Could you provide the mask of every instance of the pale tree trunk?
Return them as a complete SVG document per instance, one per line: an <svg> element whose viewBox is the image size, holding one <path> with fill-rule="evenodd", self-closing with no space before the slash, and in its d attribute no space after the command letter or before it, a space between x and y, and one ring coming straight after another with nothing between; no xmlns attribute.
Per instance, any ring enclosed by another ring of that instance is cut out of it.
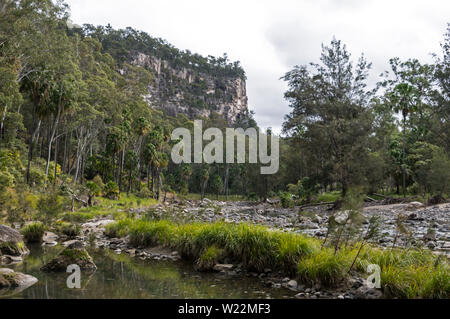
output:
<svg viewBox="0 0 450 319"><path fill-rule="evenodd" d="M55 144L54 161L55 165L54 166L54 181L56 184L57 172L57 168L58 152L58 143L59 139L57 137L55 140Z"/></svg>
<svg viewBox="0 0 450 319"><path fill-rule="evenodd" d="M30 172L31 164L33 157L33 150L34 140L37 134L39 133L41 124L41 120L39 120L37 126L35 130L32 134L30 138L30 142L28 147L29 147L28 151L28 155L27 172L26 178L28 185L30 182Z"/></svg>
<svg viewBox="0 0 450 319"><path fill-rule="evenodd" d="M61 112L61 106L58 107L58 112L56 116L55 120L49 140L48 147L48 152L46 170L46 174L45 172L46 179L45 183L47 183L47 179L49 171L49 165L51 157L51 151L52 145L56 132L59 122L59 120ZM55 165L56 167L56 163L55 161Z"/></svg>
<svg viewBox="0 0 450 319"><path fill-rule="evenodd" d="M1 150L1 144L3 137L3 133L4 123L6 116L8 108L8 107L7 103L5 106L4 113L2 116L1 122L0 125L0 152Z"/></svg>

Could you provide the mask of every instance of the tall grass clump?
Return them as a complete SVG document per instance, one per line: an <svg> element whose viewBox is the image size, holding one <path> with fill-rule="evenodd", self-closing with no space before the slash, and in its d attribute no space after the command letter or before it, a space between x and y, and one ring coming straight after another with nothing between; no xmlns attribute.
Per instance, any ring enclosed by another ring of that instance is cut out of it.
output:
<svg viewBox="0 0 450 319"><path fill-rule="evenodd" d="M368 264L376 264L380 266L381 270L381 285L386 296L405 298L450 298L450 270L447 262L430 251L425 249L389 249L367 248L361 255L361 260L357 268L361 271L365 270Z"/></svg>
<svg viewBox="0 0 450 319"><path fill-rule="evenodd" d="M315 254L299 260L297 271L298 270L297 274L300 280L311 284L318 283L328 287L336 286L345 279L350 266L352 262L352 255L347 253L347 251L343 250L335 254L332 249L326 248Z"/></svg>
<svg viewBox="0 0 450 319"><path fill-rule="evenodd" d="M220 262L224 255L224 250L213 245L205 249L204 251L197 260L196 263L196 269L200 271L208 271L212 270L215 265Z"/></svg>
<svg viewBox="0 0 450 319"><path fill-rule="evenodd" d="M43 223L39 222L34 222L27 225L22 228L21 232L24 237L25 241L29 243L37 242L41 242L45 231L45 227Z"/></svg>
<svg viewBox="0 0 450 319"><path fill-rule="evenodd" d="M161 245L175 249L184 257L193 260L199 269L211 269L214 264L227 259L234 263L242 263L247 270L256 271L263 271L267 268L279 270L309 284L319 283L325 286L337 286L345 282L351 272L356 271L367 277L367 265L376 263L381 269L381 284L386 296L413 298L441 298L449 295L449 274L447 261L438 259L434 254L425 250L381 249L359 243L341 247L337 252L333 246L322 246L322 241L296 233L287 233L245 223L235 224L221 222L211 223L191 223L177 224L168 220L122 219L106 227L106 234L111 237L122 237L128 234L132 245L139 246L152 246Z"/></svg>
<svg viewBox="0 0 450 319"><path fill-rule="evenodd" d="M127 218L125 218L113 223L108 224L105 228L105 234L107 237L114 238L118 238L126 236L129 231L130 227L134 221L134 220Z"/></svg>

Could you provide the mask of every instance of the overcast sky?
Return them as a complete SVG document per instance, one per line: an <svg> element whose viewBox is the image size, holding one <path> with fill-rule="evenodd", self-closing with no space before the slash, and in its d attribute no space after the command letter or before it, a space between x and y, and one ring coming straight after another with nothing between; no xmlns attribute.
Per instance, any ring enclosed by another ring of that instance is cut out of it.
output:
<svg viewBox="0 0 450 319"><path fill-rule="evenodd" d="M178 0L94 0L65 0L71 6L72 20L78 24L105 25L109 23L115 28L132 27L165 39L180 49L185 49L205 55L219 56L226 52L231 60L239 60L247 73L247 91L250 109L256 111L256 119L260 127L272 127L276 132L280 131L284 115L291 111L283 96L287 85L278 79L294 66L318 61L322 43L329 43L333 36L343 41L355 60L363 52L369 61L373 63L371 82L376 82L377 76L388 67L389 58L397 56L403 59L416 57L425 62L432 62L431 53L440 53L440 47L447 24L450 20L450 1L446 0L280 0L273 1L251 0Z"/></svg>

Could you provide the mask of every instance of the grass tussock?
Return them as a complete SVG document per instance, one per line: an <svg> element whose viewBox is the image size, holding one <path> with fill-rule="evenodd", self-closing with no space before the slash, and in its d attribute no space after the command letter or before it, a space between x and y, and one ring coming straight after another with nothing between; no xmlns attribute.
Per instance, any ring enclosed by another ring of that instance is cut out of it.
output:
<svg viewBox="0 0 450 319"><path fill-rule="evenodd" d="M207 268L225 258L243 264L249 271L262 271L266 268L280 270L308 284L319 283L325 286L337 286L347 278L350 267L359 249L358 245L341 249L335 255L334 248L321 247L321 241L299 234L276 231L260 226L245 224L232 224L221 222L208 224L198 223L177 224L167 220L154 221L143 219L136 220L125 218L107 226L106 234L111 237L121 237L129 235L131 244L138 246L146 246L163 245L179 251L182 256L192 259L199 265ZM381 283L386 296L412 298L450 298L450 278L448 262L425 250L382 249L366 246L361 251L353 267L353 271L358 271L364 277L369 276L366 271L369 264L378 264L381 269Z"/></svg>
<svg viewBox="0 0 450 319"><path fill-rule="evenodd" d="M220 262L224 255L224 250L213 245L205 249L204 251L197 260L196 263L196 269L200 271L209 271L213 269L214 265Z"/></svg>
<svg viewBox="0 0 450 319"><path fill-rule="evenodd" d="M45 231L45 227L43 223L39 222L34 222L27 225L22 228L21 232L26 242L30 243L37 242L41 242Z"/></svg>

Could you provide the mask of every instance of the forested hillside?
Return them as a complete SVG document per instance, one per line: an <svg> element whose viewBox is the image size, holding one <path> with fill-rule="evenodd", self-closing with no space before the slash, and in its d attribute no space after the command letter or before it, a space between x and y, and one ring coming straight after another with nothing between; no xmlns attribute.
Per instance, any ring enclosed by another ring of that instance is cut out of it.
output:
<svg viewBox="0 0 450 319"><path fill-rule="evenodd" d="M21 212L29 192L64 192L77 199L102 195L114 198L125 192L158 199L161 192L191 193L234 194L253 199L280 196L286 206L318 200L320 194L332 192L345 196L349 189L370 195L377 194L411 196L421 200L443 201L449 193L450 182L449 97L449 31L443 37L442 52L436 52L435 64L424 64L415 59L405 61L395 58L390 60L391 69L381 75L377 88L368 88L366 83L371 64L362 57L354 62L342 42L334 40L322 49L321 64L296 67L283 77L290 87L285 96L293 109L284 122L285 137L281 141L280 170L276 175L264 176L259 174L259 164L173 164L169 157L171 147L170 134L175 127L192 128L192 119L203 115L206 127L256 127L252 114L248 114L245 93L245 73L238 62L230 63L226 57L205 57L175 48L167 42L131 28L120 30L100 26L68 27L67 6L62 2L28 1L6 1L1 8L1 92L1 200L3 213Z"/></svg>
<svg viewBox="0 0 450 319"><path fill-rule="evenodd" d="M82 28L69 28L67 9L63 3L54 4L50 1L6 1L1 9L1 105L2 212L20 210L27 193L63 187L75 197L103 193L114 198L121 192L136 192L145 197L158 197L161 191L175 190L187 193L189 179L193 174L192 184L200 185L200 179L209 179L209 169L173 166L169 160L171 131L176 127L192 127L192 123L180 108L199 109L210 108L206 125L224 127L231 123L242 126L255 125L248 115L245 92L245 74L238 62L230 64L226 58L205 57L176 49L166 42L130 28L126 30L114 30L109 27L95 27L87 25ZM192 83L186 79L177 81L163 79L173 75L135 62L136 54L148 54L163 61L168 68L189 73ZM179 101L177 117L167 115L164 106L147 100L149 89L158 94L160 103L165 95L170 96L181 90L185 96ZM217 88L207 102L201 77L209 77ZM243 95L239 97L244 103L234 116L229 117L235 96L243 87ZM214 102L229 100L230 104L224 109L213 109ZM226 84L237 80L241 86L236 93ZM200 191L200 186L193 186L191 191ZM95 176L98 184L90 182Z"/></svg>
<svg viewBox="0 0 450 319"><path fill-rule="evenodd" d="M61 0L0 0L0 264L18 264L14 270L0 268L0 294L18 286L17 280L27 278L32 286L39 280L16 271L25 271L45 280L45 285L21 287L22 298L84 296L154 298L172 293L175 298L213 296L228 275L237 294L230 294L227 287L220 296L248 298L250 289L254 296L270 298L263 290L275 290L275 296L294 298L450 298L449 254L450 140L450 25L443 31L442 52L436 52L432 63L392 57L389 69L379 76L375 87L367 84L372 65L363 55L356 59L337 38L323 45L319 63L299 64L281 78L289 86L284 96L291 109L285 116L280 143L278 173L261 175L264 159L251 163L249 147L234 157L248 160L244 163L207 163L204 156L196 164L174 164L170 150L177 142L170 138L175 127L194 135L194 120L203 119L203 129L219 128L217 135L232 127L262 131L247 108L246 75L239 62L230 62L225 53L223 57L205 57L178 49L163 40L131 28L116 31L110 26L75 26L69 21L68 6ZM97 270L99 275L85 278L85 289L66 289L61 278L43 272L64 272L75 264L87 272ZM176 262L183 257L194 264L189 271L215 271L221 274L200 287L196 276L188 275L186 264L160 267L159 260ZM377 266L378 286L368 288L366 278L371 266ZM271 127L263 133L274 138ZM260 142L253 152L264 148Z"/></svg>

